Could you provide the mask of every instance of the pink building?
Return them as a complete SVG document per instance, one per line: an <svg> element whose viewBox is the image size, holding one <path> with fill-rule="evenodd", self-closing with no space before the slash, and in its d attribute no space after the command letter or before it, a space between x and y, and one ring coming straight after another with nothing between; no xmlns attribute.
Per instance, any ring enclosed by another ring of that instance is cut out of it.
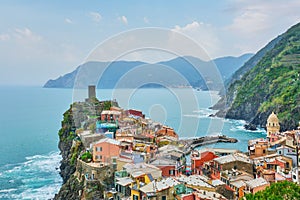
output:
<svg viewBox="0 0 300 200"><path fill-rule="evenodd" d="M113 159L119 156L120 148L120 142L116 140L108 138L105 138L93 143L93 161L96 162L100 162L111 163Z"/></svg>

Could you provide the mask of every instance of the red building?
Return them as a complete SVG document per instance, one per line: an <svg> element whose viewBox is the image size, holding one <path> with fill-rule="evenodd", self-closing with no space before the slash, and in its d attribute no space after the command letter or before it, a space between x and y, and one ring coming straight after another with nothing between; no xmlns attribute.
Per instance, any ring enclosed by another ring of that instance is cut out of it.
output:
<svg viewBox="0 0 300 200"><path fill-rule="evenodd" d="M145 116L142 112L142 111L132 109L128 109L130 110L127 110L127 115L132 115L138 117L145 118Z"/></svg>
<svg viewBox="0 0 300 200"><path fill-rule="evenodd" d="M194 151L191 155L191 169L193 174L198 174L202 175L202 170L204 163L213 160L215 158L219 157L212 152L208 151L202 152Z"/></svg>

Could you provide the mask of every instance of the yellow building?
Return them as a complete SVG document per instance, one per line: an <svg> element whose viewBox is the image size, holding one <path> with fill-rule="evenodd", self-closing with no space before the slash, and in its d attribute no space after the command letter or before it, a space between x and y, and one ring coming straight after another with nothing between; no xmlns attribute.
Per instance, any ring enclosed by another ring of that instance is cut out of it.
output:
<svg viewBox="0 0 300 200"><path fill-rule="evenodd" d="M267 130L267 137L270 137L271 134L279 133L280 128L279 121L278 117L277 116L274 112L272 112L269 117L268 117L266 126Z"/></svg>

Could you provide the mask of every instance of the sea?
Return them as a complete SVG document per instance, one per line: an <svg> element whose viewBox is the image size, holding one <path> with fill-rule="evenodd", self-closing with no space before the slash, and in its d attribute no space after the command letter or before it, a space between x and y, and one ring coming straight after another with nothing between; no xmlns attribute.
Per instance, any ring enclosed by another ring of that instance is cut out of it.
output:
<svg viewBox="0 0 300 200"><path fill-rule="evenodd" d="M0 199L51 199L59 190L62 184L62 180L59 174L59 167L61 158L58 147L58 131L60 128L63 117L63 113L67 110L72 102L79 101L83 101L87 96L87 90L61 89L48 89L40 87L0 86L0 93L1 98L0 111ZM105 89L97 90L97 98L100 100L106 100L115 99L121 107L142 110L148 118L174 128L181 138L186 138L211 135L225 135L238 139L238 143L215 144L199 148L215 147L214 148L232 148L247 152L247 141L256 138L266 137L266 132L262 129L255 131L249 131L244 129L245 120L233 120L211 117L216 111L209 109L220 98L217 92L213 91L201 91L190 88L167 88L145 89L139 88L137 89Z"/></svg>

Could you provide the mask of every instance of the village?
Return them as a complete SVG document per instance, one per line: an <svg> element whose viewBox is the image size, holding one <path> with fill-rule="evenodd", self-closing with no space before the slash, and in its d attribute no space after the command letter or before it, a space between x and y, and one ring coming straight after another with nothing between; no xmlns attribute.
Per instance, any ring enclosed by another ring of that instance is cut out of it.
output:
<svg viewBox="0 0 300 200"><path fill-rule="evenodd" d="M129 199L136 200L166 200L170 199L187 200L214 200L239 199L250 193L254 194L277 182L286 180L299 184L299 165L298 148L300 129L300 122L298 129L284 132L280 132L280 123L275 113L271 114L266 123L267 137L248 141L248 152L240 152L234 149L225 149L203 148L199 150L191 147L191 143L179 139L178 135L172 128L146 118L142 111L131 109L126 110L113 105L96 116L88 116L94 123L87 128L80 128L75 130L76 136L73 140L73 147L82 142L84 149L77 160L76 177L87 185L97 181L101 183L106 175L113 175L112 185L105 185L104 195L105 199L125 200ZM90 86L87 102L91 99L96 97L95 86Z"/></svg>

